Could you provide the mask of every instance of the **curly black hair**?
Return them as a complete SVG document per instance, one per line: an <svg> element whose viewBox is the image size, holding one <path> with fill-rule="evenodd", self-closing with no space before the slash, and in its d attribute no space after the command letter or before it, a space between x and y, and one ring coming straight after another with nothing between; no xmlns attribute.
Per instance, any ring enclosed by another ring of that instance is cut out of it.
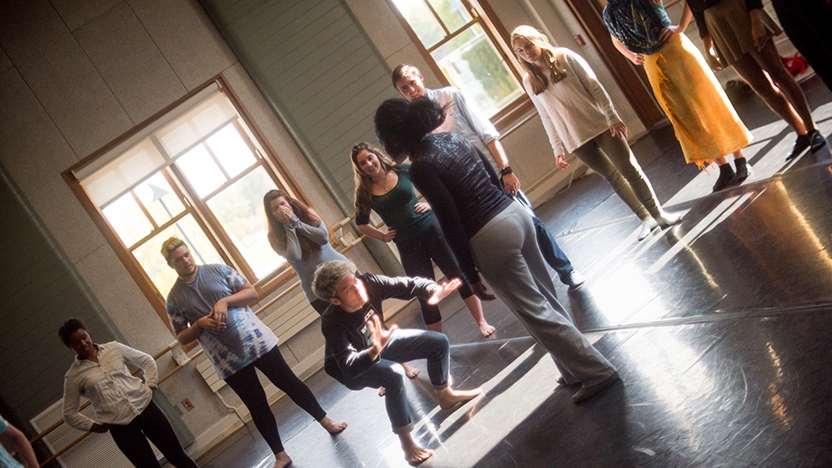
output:
<svg viewBox="0 0 832 468"><path fill-rule="evenodd" d="M401 98L388 99L381 104L377 110L374 120L377 138L389 155L398 163L402 161L415 150L420 141L443 123L445 118L445 109L427 97L420 97L411 101Z"/></svg>
<svg viewBox="0 0 832 468"><path fill-rule="evenodd" d="M71 347L69 340L72 335L73 334L80 329L87 329L86 325L79 319L75 318L71 318L66 320L63 325L59 328L58 333L59 336L64 345L68 347Z"/></svg>

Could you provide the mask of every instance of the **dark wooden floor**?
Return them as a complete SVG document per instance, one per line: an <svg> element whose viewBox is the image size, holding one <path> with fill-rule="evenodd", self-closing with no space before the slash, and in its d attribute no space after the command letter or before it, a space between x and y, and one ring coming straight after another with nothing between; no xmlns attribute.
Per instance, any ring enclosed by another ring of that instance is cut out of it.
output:
<svg viewBox="0 0 832 468"><path fill-rule="evenodd" d="M784 161L795 135L754 96L745 96L736 107L756 138L745 152L755 172L743 186L710 195L717 171L703 172L685 165L671 128L659 129L632 146L665 208L686 213L682 224L637 243L639 222L598 175L584 177L537 210L572 261L589 279L584 287L570 294L560 285L559 297L574 314L578 325L620 372L622 382L586 404L577 406L570 401L571 390L556 386L557 370L549 357L528 336L502 303L488 302L485 315L499 329L494 339L482 339L458 296L442 302L445 330L452 342L452 375L458 388L483 387L488 395L450 414L440 410L425 377L414 381L408 390L417 423L414 435L437 453L424 467L612 467L616 466L775 467L832 466L832 164L828 154L807 155L790 165ZM287 398L273 406L287 450L297 467L406 467L396 437L391 433L381 398L372 389L352 393L321 372L306 381L335 420L347 420L349 429L332 438ZM251 424L199 459L202 467L270 467L274 461L265 443ZM832 135L832 94L816 79L803 83L824 136ZM413 306L394 318L402 327L422 327L418 311Z"/></svg>

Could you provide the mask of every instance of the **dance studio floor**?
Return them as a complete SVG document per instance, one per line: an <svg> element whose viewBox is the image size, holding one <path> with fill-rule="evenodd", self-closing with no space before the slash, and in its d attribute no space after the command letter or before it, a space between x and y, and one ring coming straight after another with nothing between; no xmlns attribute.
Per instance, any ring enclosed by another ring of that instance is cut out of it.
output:
<svg viewBox="0 0 832 468"><path fill-rule="evenodd" d="M784 161L795 135L754 96L745 96L737 108L756 138L745 153L755 172L743 186L710 195L718 171L702 172L685 164L670 127L655 131L632 147L667 210L685 212L684 223L637 243L639 222L597 174L583 177L538 209L538 215L547 222L571 260L589 279L583 288L570 293L560 284L558 296L596 347L618 368L622 381L583 405L574 405L569 398L576 388L557 387L554 363L529 337L503 305L496 301L486 304L486 318L499 329L493 339L482 339L457 295L442 303L445 330L451 340L453 384L460 388L482 387L487 394L450 414L439 409L427 377L419 376L408 388L416 422L415 437L437 453L424 467L787 467L832 466L832 168L829 153L809 154L790 164ZM406 467L396 436L390 430L383 402L372 389L352 393L320 371L307 381L333 419L350 423L343 435L330 436L287 398L273 406L287 450L297 467ZM274 461L267 446L251 424L197 460L204 467L271 467ZM815 78L804 84L823 135L832 137L832 94ZM392 320L403 327L422 326L417 309L411 306Z"/></svg>

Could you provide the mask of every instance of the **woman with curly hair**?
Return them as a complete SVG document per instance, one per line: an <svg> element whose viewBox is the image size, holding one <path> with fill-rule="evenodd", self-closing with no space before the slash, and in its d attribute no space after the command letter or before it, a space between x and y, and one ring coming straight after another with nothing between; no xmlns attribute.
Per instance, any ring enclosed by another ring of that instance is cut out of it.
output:
<svg viewBox="0 0 832 468"><path fill-rule="evenodd" d="M445 112L437 103L427 98L420 97L410 101L403 99L390 99L381 104L375 116L376 133L385 150L398 163L409 157L412 162L410 173L414 185L424 196L435 212L445 237L460 264L464 276L471 284L476 294L481 296L487 291L480 279L480 272L500 298L534 339L550 353L566 385L581 385L571 399L577 403L592 397L619 380L617 371L586 339L575 327L568 313L556 298L555 287L538 245L531 214L500 190L497 175L483 154L465 137L456 133L430 133L444 122Z"/></svg>

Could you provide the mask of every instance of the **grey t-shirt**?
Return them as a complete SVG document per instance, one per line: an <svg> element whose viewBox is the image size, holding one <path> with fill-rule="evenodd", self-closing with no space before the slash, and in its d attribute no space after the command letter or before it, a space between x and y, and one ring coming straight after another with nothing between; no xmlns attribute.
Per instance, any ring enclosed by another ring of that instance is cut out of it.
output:
<svg viewBox="0 0 832 468"><path fill-rule="evenodd" d="M198 340L204 352L211 360L215 370L221 379L225 379L256 360L277 345L278 339L274 333L247 307L228 307L227 330L217 335L204 331L200 334ZM209 315L217 301L238 292L248 282L239 272L225 265L217 264L199 265L195 280L188 284L178 278L167 297L166 310L173 330L177 334L202 317Z"/></svg>

